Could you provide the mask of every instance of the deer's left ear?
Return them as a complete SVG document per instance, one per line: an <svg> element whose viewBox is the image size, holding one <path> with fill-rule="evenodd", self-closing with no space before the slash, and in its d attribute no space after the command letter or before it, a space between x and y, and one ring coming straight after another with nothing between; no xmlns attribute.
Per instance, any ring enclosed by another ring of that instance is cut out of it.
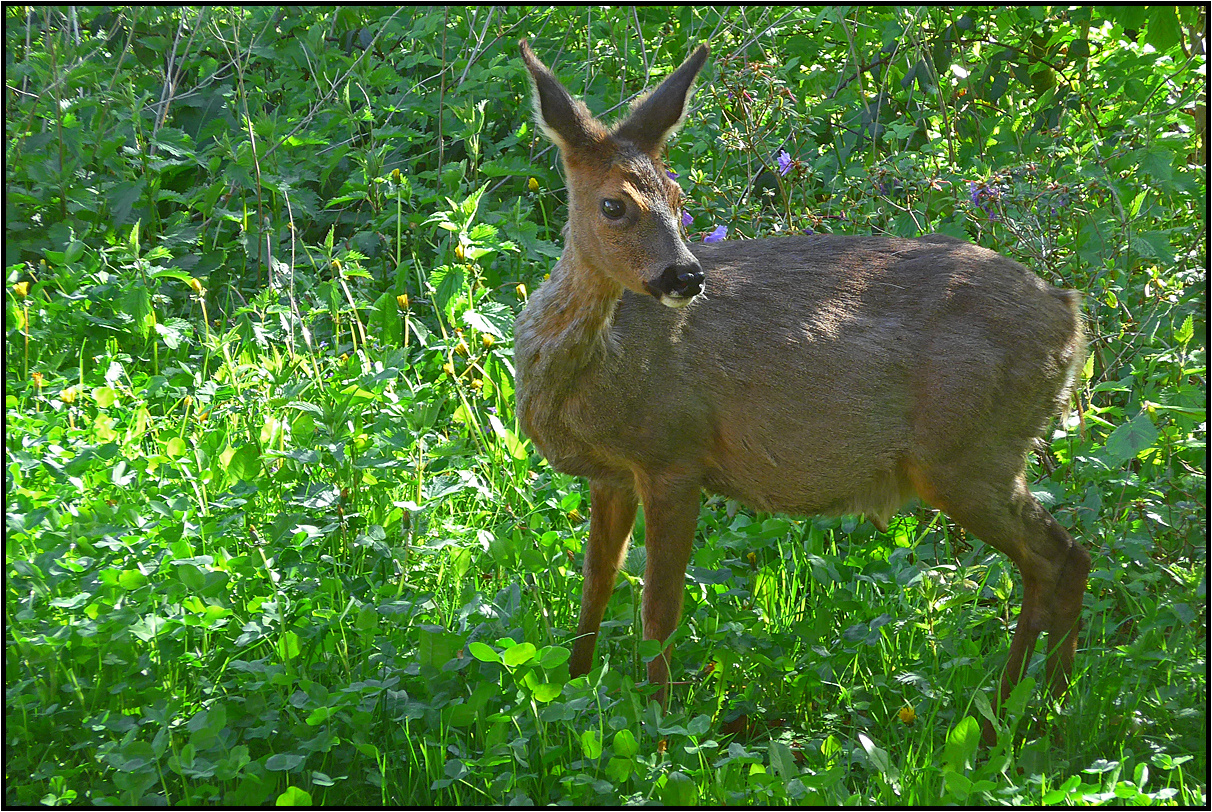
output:
<svg viewBox="0 0 1212 812"><path fill-rule="evenodd" d="M655 157L662 149L666 141L681 123L684 118L693 83L708 56L709 48L704 43L677 69L671 74L652 92L633 103L629 116L614 128L611 134L618 140L631 142L641 150Z"/></svg>

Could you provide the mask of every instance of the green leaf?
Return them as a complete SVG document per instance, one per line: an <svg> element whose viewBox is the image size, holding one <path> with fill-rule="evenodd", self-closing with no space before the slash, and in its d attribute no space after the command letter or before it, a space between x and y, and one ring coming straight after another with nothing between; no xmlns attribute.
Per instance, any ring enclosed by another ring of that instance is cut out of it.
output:
<svg viewBox="0 0 1212 812"><path fill-rule="evenodd" d="M492 663L501 663L501 656L490 646L479 641L475 641L468 644L468 652L476 659L483 662Z"/></svg>
<svg viewBox="0 0 1212 812"><path fill-rule="evenodd" d="M278 796L275 802L275 806L311 806L313 802L311 794L295 786L288 786L287 789Z"/></svg>
<svg viewBox="0 0 1212 812"><path fill-rule="evenodd" d="M587 759L595 760L600 757L603 747L601 740L596 730L589 729L582 732L580 739L583 752Z"/></svg>
<svg viewBox="0 0 1212 812"><path fill-rule="evenodd" d="M795 763L794 755L788 746L782 742L772 740L768 749L770 764L775 773L785 781L799 776L799 771Z"/></svg>
<svg viewBox="0 0 1212 812"><path fill-rule="evenodd" d="M92 395L97 404L101 408L109 408L113 406L117 398L117 394L115 390L108 386L102 386L94 389Z"/></svg>
<svg viewBox="0 0 1212 812"><path fill-rule="evenodd" d="M175 570L178 577L192 592L197 593L201 592L205 587L205 576L199 568L191 563L180 563Z"/></svg>
<svg viewBox="0 0 1212 812"><path fill-rule="evenodd" d="M662 803L668 806L681 807L690 806L696 804L698 800L698 788L691 778L678 770L668 775L665 783L660 792L660 796Z"/></svg>
<svg viewBox="0 0 1212 812"><path fill-rule="evenodd" d="M1184 350L1193 336L1193 319L1191 315L1188 315L1178 330L1174 334L1174 338Z"/></svg>
<svg viewBox="0 0 1212 812"><path fill-rule="evenodd" d="M618 731L615 735L612 743L614 752L619 756L627 758L632 758L637 754L639 749L637 740L632 732L625 728Z"/></svg>
<svg viewBox="0 0 1212 812"><path fill-rule="evenodd" d="M247 443L241 445L233 456L227 469L227 474L235 480L250 482L254 481L261 475L261 453L259 447L253 443Z"/></svg>
<svg viewBox="0 0 1212 812"><path fill-rule="evenodd" d="M535 646L528 642L524 642L505 651L502 655L502 661L508 668L513 669L532 660L536 652Z"/></svg>
<svg viewBox="0 0 1212 812"><path fill-rule="evenodd" d="M1137 456L1142 452L1153 447L1159 436L1157 428L1147 414L1143 411L1135 417L1117 427L1108 437L1104 446L1106 460L1113 468Z"/></svg>
<svg viewBox="0 0 1212 812"><path fill-rule="evenodd" d="M313 710L306 719L306 723L312 726L316 726L326 721L330 718L337 712L336 708L325 706L321 706Z"/></svg>
<svg viewBox="0 0 1212 812"><path fill-rule="evenodd" d="M464 268L460 265L449 266L444 264L431 270L429 280L434 292L435 305L447 313L451 313L453 309L452 305L457 301L467 299L467 286Z"/></svg>
<svg viewBox="0 0 1212 812"><path fill-rule="evenodd" d="M552 646L545 646L538 654L539 663L543 668L548 669L556 668L566 662L570 657L570 650L562 646L554 645Z"/></svg>
<svg viewBox="0 0 1212 812"><path fill-rule="evenodd" d="M548 703L559 697L562 691L562 684L552 683L541 683L533 689L533 696L535 700L541 703Z"/></svg>
<svg viewBox="0 0 1212 812"><path fill-rule="evenodd" d="M948 732L942 760L945 769L950 769L958 772L971 767L973 758L979 745L980 733L980 727L976 719L970 716L966 716Z"/></svg>
<svg viewBox="0 0 1212 812"><path fill-rule="evenodd" d="M277 641L275 647L278 654L282 660L287 661L295 659L300 655L301 651L300 639L297 633L290 631L286 631Z"/></svg>
<svg viewBox="0 0 1212 812"><path fill-rule="evenodd" d="M520 155L505 155L483 163L479 167L479 173L486 177L503 177L507 176L526 177L543 174L543 170L541 170Z"/></svg>
<svg viewBox="0 0 1212 812"><path fill-rule="evenodd" d="M511 334L514 320L512 312L506 305L489 300L483 300L476 309L469 309L463 313L462 318L465 324L481 332L488 333L499 339L505 338Z"/></svg>
<svg viewBox="0 0 1212 812"><path fill-rule="evenodd" d="M146 186L146 177L141 177L135 181L126 181L117 184L105 193L105 200L111 212L111 222L114 227L125 225L129 220L134 206L141 196ZM136 227L131 233L136 249L138 240Z"/></svg>
<svg viewBox="0 0 1212 812"><path fill-rule="evenodd" d="M482 196L489 186L486 183L467 197L459 204L458 208L465 218L464 222L470 223L474 216Z"/></svg>
<svg viewBox="0 0 1212 812"><path fill-rule="evenodd" d="M860 732L858 736L859 741L875 769L885 778L894 778L898 772L891 762L887 751L876 746L870 738Z"/></svg>
<svg viewBox="0 0 1212 812"><path fill-rule="evenodd" d="M1145 40L1159 51L1165 52L1179 44L1181 37L1181 31L1177 15L1173 6L1150 6L1148 24L1145 35Z"/></svg>
<svg viewBox="0 0 1212 812"><path fill-rule="evenodd" d="M269 756L265 764L265 769L276 772L289 772L296 769L304 763L305 756L297 754L287 753L285 754L276 754Z"/></svg>
<svg viewBox="0 0 1212 812"><path fill-rule="evenodd" d="M509 429L503 425L498 417L490 414L488 417L490 425L495 435L500 438L510 456L517 460L526 460L528 456L525 444Z"/></svg>
<svg viewBox="0 0 1212 812"><path fill-rule="evenodd" d="M617 784L621 784L630 778L635 769L635 762L633 758L628 757L624 758L617 757L613 757L608 760L606 767L607 776L611 778Z"/></svg>

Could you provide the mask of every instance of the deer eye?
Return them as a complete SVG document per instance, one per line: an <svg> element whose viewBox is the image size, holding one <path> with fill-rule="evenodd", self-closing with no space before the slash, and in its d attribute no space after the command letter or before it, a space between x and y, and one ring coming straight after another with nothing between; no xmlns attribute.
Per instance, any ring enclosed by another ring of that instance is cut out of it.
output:
<svg viewBox="0 0 1212 812"><path fill-rule="evenodd" d="M608 219L617 220L623 217L626 211L625 205L622 200L606 198L602 200L601 207L602 212Z"/></svg>

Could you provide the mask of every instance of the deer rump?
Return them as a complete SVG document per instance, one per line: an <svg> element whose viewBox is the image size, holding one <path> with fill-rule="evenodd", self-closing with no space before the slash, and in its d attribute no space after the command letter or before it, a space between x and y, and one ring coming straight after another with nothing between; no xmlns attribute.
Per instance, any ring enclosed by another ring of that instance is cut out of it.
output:
<svg viewBox="0 0 1212 812"><path fill-rule="evenodd" d="M942 235L911 239L812 235L689 246L706 273L706 291L682 310L665 307L652 297L623 292L609 326L576 367L543 372L543 358L524 343L517 348L518 372L546 391L544 413L522 407L523 427L556 470L632 489L637 471L661 470L758 509L802 515L865 514L879 529L915 492L915 471L945 468L949 457L983 458L992 470L1020 471L1030 445L1066 398L1082 348L1078 295L1055 288L1021 265L986 249Z"/></svg>

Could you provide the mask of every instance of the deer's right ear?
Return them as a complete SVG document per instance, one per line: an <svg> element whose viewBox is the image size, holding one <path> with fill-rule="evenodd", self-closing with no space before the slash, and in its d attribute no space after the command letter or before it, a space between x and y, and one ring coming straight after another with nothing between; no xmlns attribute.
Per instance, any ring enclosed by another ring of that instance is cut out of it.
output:
<svg viewBox="0 0 1212 812"><path fill-rule="evenodd" d="M535 119L540 128L558 147L566 159L574 157L577 153L598 148L607 137L606 130L590 113L584 104L574 99L554 75L534 54L526 40L522 39L519 43L522 57L530 74L534 91L533 100Z"/></svg>

